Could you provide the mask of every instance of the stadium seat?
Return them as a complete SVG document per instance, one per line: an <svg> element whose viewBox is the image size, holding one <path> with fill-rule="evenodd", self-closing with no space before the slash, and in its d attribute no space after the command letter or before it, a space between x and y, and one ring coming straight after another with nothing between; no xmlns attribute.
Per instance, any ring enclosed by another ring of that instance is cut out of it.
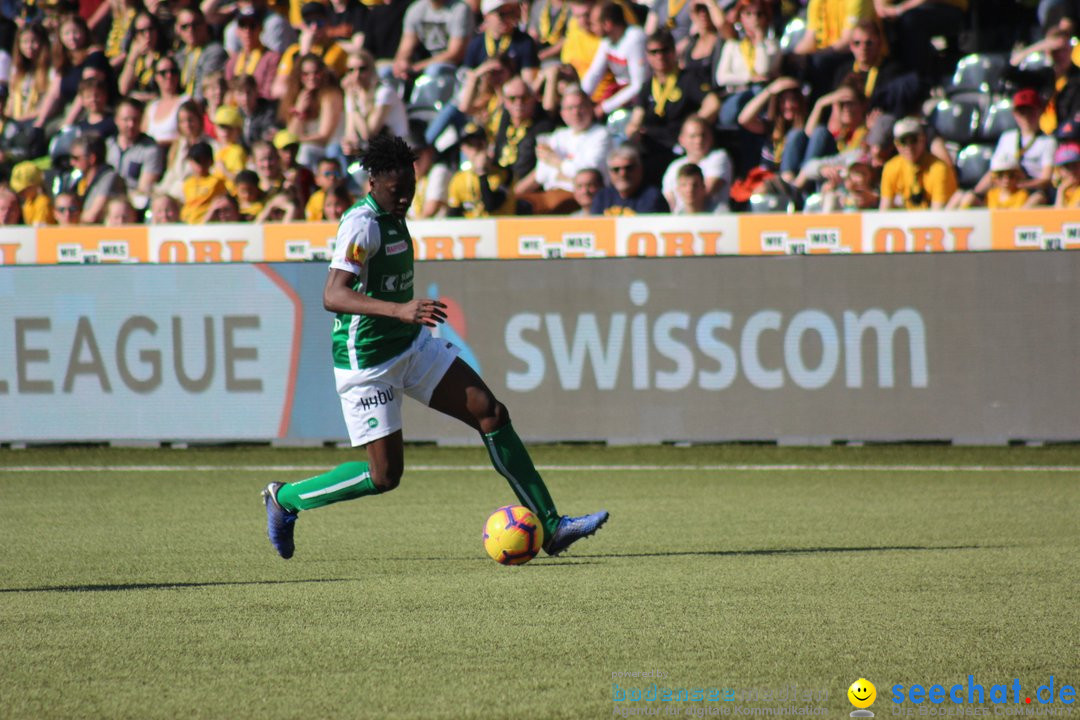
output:
<svg viewBox="0 0 1080 720"><path fill-rule="evenodd" d="M629 122L631 115L630 111L624 108L620 108L610 113L607 118L606 127L608 134L616 145L626 141L626 128Z"/></svg>
<svg viewBox="0 0 1080 720"><path fill-rule="evenodd" d="M54 163L61 161L66 162L66 158L70 155L70 149L72 144L79 134L78 129L73 127L66 127L55 134L50 141L48 150L49 156L53 159Z"/></svg>
<svg viewBox="0 0 1080 720"><path fill-rule="evenodd" d="M820 193L815 192L807 196L803 204L802 212L807 214L820 213L824 212L824 196Z"/></svg>
<svg viewBox="0 0 1080 720"><path fill-rule="evenodd" d="M994 146L983 144L971 144L961 149L956 156L956 167L957 181L960 188L965 190L973 188L984 175L989 171L990 163L994 150Z"/></svg>
<svg viewBox="0 0 1080 720"><path fill-rule="evenodd" d="M1041 52L1036 52L1027 56L1018 64L1017 68L1021 71L1035 71L1044 69L1048 69L1052 67L1052 60L1048 54Z"/></svg>
<svg viewBox="0 0 1080 720"><path fill-rule="evenodd" d="M977 138L980 126L980 108L975 102L951 98L946 98L937 103L930 115L930 122L936 133L947 141L958 143L964 145L974 142Z"/></svg>
<svg viewBox="0 0 1080 720"><path fill-rule="evenodd" d="M393 75L393 65L387 64L378 67L378 72L379 80L382 84L394 89L398 96L405 100L405 90L406 86L404 82Z"/></svg>
<svg viewBox="0 0 1080 720"><path fill-rule="evenodd" d="M454 98L458 85L458 70L456 66L441 63L431 65L415 80L408 104L408 113L411 118L418 118L430 121L446 103L450 102Z"/></svg>
<svg viewBox="0 0 1080 720"><path fill-rule="evenodd" d="M976 53L964 56L958 61L952 77L946 85L945 89L947 94L951 96L959 92L975 91L983 93L998 92L1002 86L1002 78L1004 71L1008 65L1008 56L1003 53Z"/></svg>
<svg viewBox="0 0 1080 720"><path fill-rule="evenodd" d="M750 210L754 213L780 213L789 211L789 199L783 196L775 194L755 193L750 197Z"/></svg>
<svg viewBox="0 0 1080 720"><path fill-rule="evenodd" d="M1010 99L1005 98L992 103L983 115L979 135L981 141L995 143L1005 130L1016 128L1016 122L1012 112L1012 104Z"/></svg>
<svg viewBox="0 0 1080 720"><path fill-rule="evenodd" d="M779 43L782 52L787 53L791 52L801 39L804 34L806 29L806 25L805 21L802 17L796 16L789 21L785 27Z"/></svg>

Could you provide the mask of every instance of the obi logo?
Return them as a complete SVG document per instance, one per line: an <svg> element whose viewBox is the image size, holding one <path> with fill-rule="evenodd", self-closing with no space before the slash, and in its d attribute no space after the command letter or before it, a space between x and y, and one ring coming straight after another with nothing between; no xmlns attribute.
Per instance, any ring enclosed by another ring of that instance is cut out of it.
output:
<svg viewBox="0 0 1080 720"><path fill-rule="evenodd" d="M459 303L453 299L445 296L440 297L438 284L433 283L428 286L427 295L431 298L437 298L447 306L445 310L447 317L446 322L432 329L433 336L447 340L460 348L460 358L482 376L481 366L474 352L467 341L468 334L465 315Z"/></svg>

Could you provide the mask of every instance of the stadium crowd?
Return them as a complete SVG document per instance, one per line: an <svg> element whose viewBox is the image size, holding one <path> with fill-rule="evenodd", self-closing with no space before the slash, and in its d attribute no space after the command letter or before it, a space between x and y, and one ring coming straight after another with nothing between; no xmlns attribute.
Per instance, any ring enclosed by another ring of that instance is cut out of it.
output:
<svg viewBox="0 0 1080 720"><path fill-rule="evenodd" d="M366 188L359 157L370 138L386 131L408 138L418 154L415 218L536 214L617 214L1052 206L1080 208L1080 2L1072 0L682 0L410 0L2 0L0 12L0 224L102 224L336 220Z"/></svg>

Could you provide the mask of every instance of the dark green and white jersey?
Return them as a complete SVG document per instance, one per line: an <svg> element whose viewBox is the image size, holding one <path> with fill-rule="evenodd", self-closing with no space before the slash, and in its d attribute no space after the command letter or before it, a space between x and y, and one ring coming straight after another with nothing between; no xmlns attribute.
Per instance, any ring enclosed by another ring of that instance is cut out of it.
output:
<svg viewBox="0 0 1080 720"><path fill-rule="evenodd" d="M351 207L340 220L330 268L343 270L358 276L354 290L378 299L400 303L413 299L414 259L412 241L404 221L382 210L369 194ZM335 368L354 369L371 367L397 356L408 348L419 332L421 326L403 323L395 319L338 313L335 318L332 336L333 359Z"/></svg>

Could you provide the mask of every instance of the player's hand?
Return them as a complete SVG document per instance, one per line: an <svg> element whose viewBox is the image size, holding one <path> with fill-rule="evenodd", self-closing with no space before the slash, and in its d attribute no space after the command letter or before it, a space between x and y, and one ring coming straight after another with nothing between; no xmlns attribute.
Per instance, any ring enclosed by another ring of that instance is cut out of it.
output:
<svg viewBox="0 0 1080 720"><path fill-rule="evenodd" d="M415 299L402 305L399 314L399 319L408 324L418 324L433 327L446 321L445 310L447 306L438 300L424 299Z"/></svg>

